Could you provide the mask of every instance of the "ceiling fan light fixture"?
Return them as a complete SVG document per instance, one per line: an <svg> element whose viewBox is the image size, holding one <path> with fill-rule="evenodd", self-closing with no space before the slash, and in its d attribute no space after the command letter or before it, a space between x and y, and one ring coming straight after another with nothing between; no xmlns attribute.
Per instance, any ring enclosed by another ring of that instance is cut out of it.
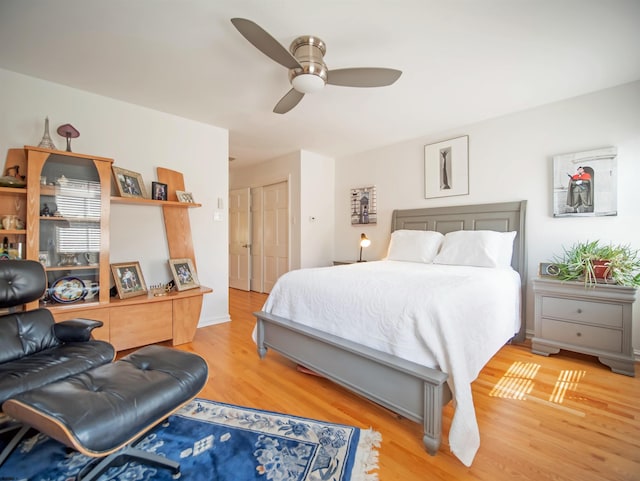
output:
<svg viewBox="0 0 640 481"><path fill-rule="evenodd" d="M304 73L294 77L291 81L293 88L302 93L308 94L317 92L323 89L325 85L325 81L319 76L314 74Z"/></svg>

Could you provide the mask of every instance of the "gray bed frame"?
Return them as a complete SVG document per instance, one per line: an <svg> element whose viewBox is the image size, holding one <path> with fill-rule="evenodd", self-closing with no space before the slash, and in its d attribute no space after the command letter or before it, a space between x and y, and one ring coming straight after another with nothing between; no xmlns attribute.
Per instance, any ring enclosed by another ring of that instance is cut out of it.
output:
<svg viewBox="0 0 640 481"><path fill-rule="evenodd" d="M441 445L442 419L442 407L451 400L451 393L447 384L447 374L433 368L428 368L323 332L266 312L262 311L254 313L257 319L257 340L258 352L261 358L265 356L269 347L295 362L322 375L352 391L389 409L400 415L419 423L423 423L424 431L423 442L428 453L434 456ZM512 261L513 268L519 272L522 280L521 313L521 329L515 340L522 341L525 334L524 307L526 287L525 224L526 201L404 210L394 210L392 218L391 232L401 229L422 230L434 230L443 233L459 230L472 230L517 231Z"/></svg>

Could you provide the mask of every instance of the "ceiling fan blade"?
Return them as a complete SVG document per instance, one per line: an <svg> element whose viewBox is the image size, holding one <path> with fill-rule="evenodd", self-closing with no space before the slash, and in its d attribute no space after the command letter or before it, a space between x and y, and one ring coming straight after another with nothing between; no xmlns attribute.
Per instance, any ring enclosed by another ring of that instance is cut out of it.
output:
<svg viewBox="0 0 640 481"><path fill-rule="evenodd" d="M327 84L352 87L378 87L391 85L401 76L402 72L398 70L383 68L344 68L346 69L329 70L328 75Z"/></svg>
<svg viewBox="0 0 640 481"><path fill-rule="evenodd" d="M288 93L284 95L280 101L275 105L273 112L275 113L282 114L286 113L292 109L301 101L304 96L304 94L292 88Z"/></svg>
<svg viewBox="0 0 640 481"><path fill-rule="evenodd" d="M240 33L253 45L259 50L273 60L289 69L298 68L302 68L299 63L293 55L267 32L255 23L249 20L241 18L232 18L231 21Z"/></svg>

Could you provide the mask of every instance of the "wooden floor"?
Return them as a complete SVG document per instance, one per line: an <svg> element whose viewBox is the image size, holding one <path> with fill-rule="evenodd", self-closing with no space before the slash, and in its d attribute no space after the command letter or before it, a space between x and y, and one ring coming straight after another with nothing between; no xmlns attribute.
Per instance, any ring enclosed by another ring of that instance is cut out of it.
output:
<svg viewBox="0 0 640 481"><path fill-rule="evenodd" d="M421 425L398 416L322 378L297 372L294 364L274 352L269 352L263 361L259 359L251 335L254 325L253 311L259 310L267 296L230 289L230 311L232 322L198 329L194 341L178 348L197 352L208 360L211 377L200 397L366 428L372 427L382 434L378 472L380 481L444 480L512 480L552 481L640 480L640 377L633 378L612 373L594 358L564 352L548 358L531 354L528 345L506 346L489 362L473 385L473 393L480 430L481 446L471 467L467 468L449 452L446 435L451 421L452 406L445 407L443 445L436 456L431 457L423 450Z"/></svg>

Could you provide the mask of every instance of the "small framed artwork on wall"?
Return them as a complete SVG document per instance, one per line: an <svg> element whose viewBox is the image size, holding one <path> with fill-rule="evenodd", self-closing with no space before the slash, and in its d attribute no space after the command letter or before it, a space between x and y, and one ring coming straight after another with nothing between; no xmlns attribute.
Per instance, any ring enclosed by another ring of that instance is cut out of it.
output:
<svg viewBox="0 0 640 481"><path fill-rule="evenodd" d="M469 195L469 174L468 135L452 139L425 146L425 198L433 198L449 196Z"/></svg>
<svg viewBox="0 0 640 481"><path fill-rule="evenodd" d="M350 209L351 223L353 225L364 224L377 224L377 205L376 186L368 186L370 187L356 188L351 189Z"/></svg>
<svg viewBox="0 0 640 481"><path fill-rule="evenodd" d="M558 155L553 157L553 217L566 217L613 216L617 215L617 150L614 146L595 150Z"/></svg>

